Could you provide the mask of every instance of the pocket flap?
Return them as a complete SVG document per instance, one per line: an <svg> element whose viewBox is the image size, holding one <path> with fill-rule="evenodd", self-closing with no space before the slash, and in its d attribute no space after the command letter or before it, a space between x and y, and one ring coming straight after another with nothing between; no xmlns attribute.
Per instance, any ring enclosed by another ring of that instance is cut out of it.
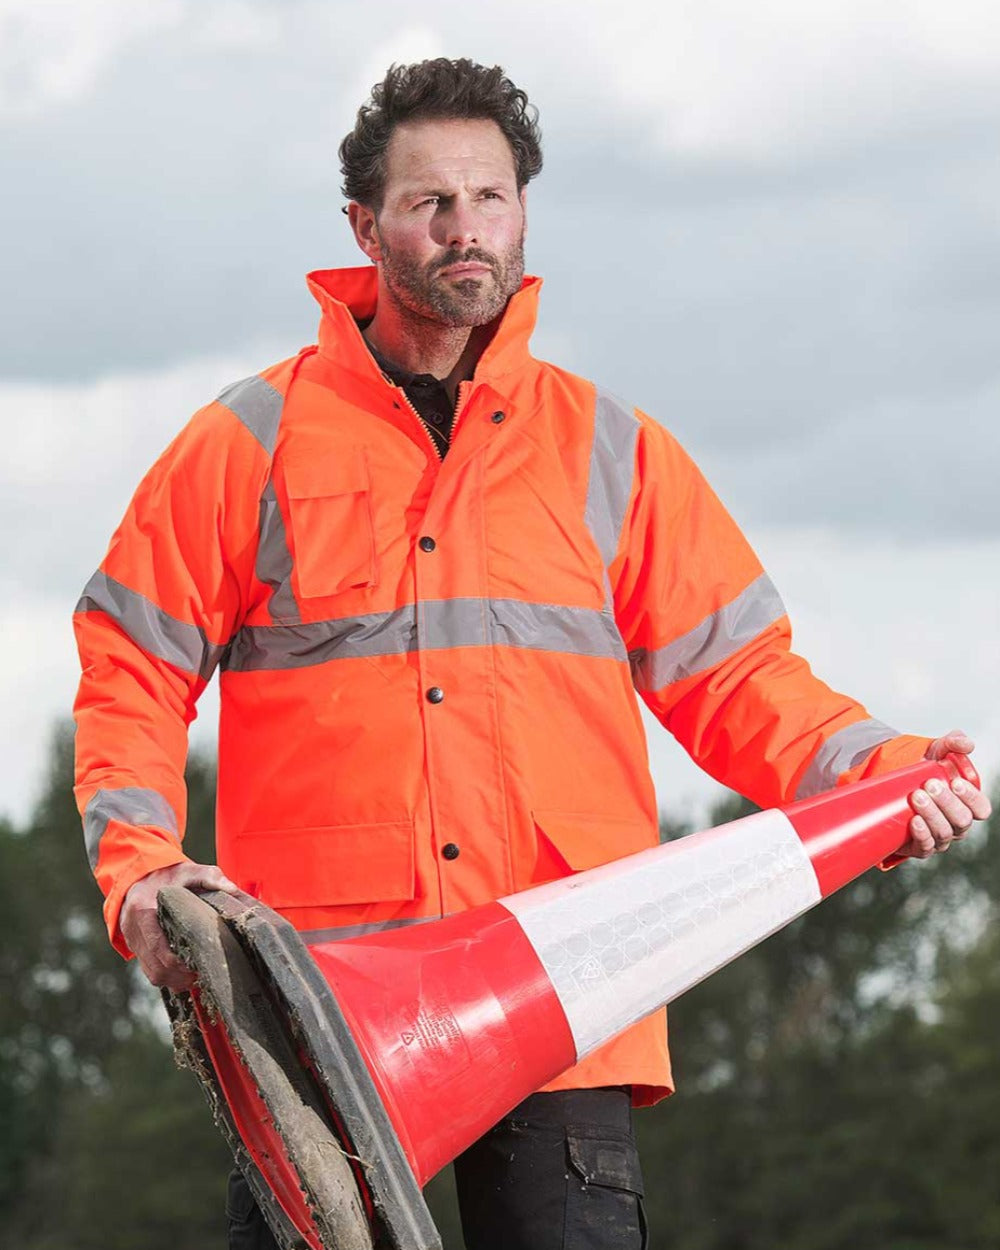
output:
<svg viewBox="0 0 1000 1250"><path fill-rule="evenodd" d="M598 1138L586 1135L586 1131L567 1127L567 1143L570 1162L573 1169L586 1184L595 1184L628 1191L643 1196L643 1186L637 1149L633 1143L625 1138L618 1140L609 1136L605 1129Z"/></svg>
<svg viewBox="0 0 1000 1250"><path fill-rule="evenodd" d="M656 844L645 824L639 820L619 818L602 814L570 812L545 809L532 812L536 826L552 844L571 869L578 871L601 865Z"/></svg>
<svg viewBox="0 0 1000 1250"><path fill-rule="evenodd" d="M287 495L290 500L320 498L347 494L362 493L369 490L370 478L367 461L362 448L347 448L330 455L310 458L286 458L283 467Z"/></svg>
<svg viewBox="0 0 1000 1250"><path fill-rule="evenodd" d="M283 470L288 499L294 590L304 599L326 598L344 590L377 585L377 557L368 466L363 450L349 447L341 454L287 460Z"/></svg>
<svg viewBox="0 0 1000 1250"><path fill-rule="evenodd" d="M412 821L253 832L237 838L235 848L237 881L256 884L261 901L279 908L409 900L415 897L414 832Z"/></svg>

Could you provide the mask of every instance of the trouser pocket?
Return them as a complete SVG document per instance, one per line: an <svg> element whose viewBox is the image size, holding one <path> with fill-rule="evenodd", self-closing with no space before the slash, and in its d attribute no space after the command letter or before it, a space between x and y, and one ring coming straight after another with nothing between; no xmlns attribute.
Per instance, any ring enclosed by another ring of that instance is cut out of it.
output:
<svg viewBox="0 0 1000 1250"><path fill-rule="evenodd" d="M646 1250L648 1241L643 1200L644 1194L640 1164L635 1143L627 1134L581 1126L568 1126L566 1134L568 1169L566 1199L565 1247L569 1250L603 1250L613 1246L628 1250Z"/></svg>
<svg viewBox="0 0 1000 1250"><path fill-rule="evenodd" d="M617 1087L537 1093L527 1099L455 1160L455 1172L466 1250L644 1250L647 1244L640 1168L632 1130L628 1091Z"/></svg>

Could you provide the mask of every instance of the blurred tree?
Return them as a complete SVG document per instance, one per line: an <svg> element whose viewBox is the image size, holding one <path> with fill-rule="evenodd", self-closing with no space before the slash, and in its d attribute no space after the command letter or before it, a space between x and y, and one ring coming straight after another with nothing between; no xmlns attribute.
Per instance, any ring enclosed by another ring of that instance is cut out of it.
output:
<svg viewBox="0 0 1000 1250"><path fill-rule="evenodd" d="M655 1244L686 1250L836 1250L877 1243L881 1250L995 1250L1000 1243L1000 1212L992 1185L1000 1169L1000 926L1000 816L965 845L931 863L863 877L692 991L670 1009L680 1093L660 1108L637 1115ZM24 830L0 823L0 1227L20 1250L208 1249L224 1244L224 1185L230 1159L192 1076L174 1070L159 1001L138 974L109 948L71 794L71 735L56 734L47 784L31 822ZM213 859L214 773L208 762L191 758L188 851L197 859ZM449 1168L427 1188L447 1250L462 1246ZM734 819L752 809L735 796L713 810L711 824ZM689 831L676 821L661 830L666 839Z"/></svg>
<svg viewBox="0 0 1000 1250"><path fill-rule="evenodd" d="M995 1162L1000 1146L995 1038L998 1019L994 953L1000 823L995 815L990 828L934 863L866 875L684 996L671 1010L671 1030L680 1092L659 1110L638 1115L655 1241L689 1250L832 1250L874 1243L886 1250L961 1250L998 1245L996 1202L988 1184L973 1192L984 1154ZM941 1172L966 1177L961 1211L948 1199ZM713 825L746 813L750 808L734 797L711 813ZM945 1131L954 1138L954 1152L942 1170L939 1145Z"/></svg>
<svg viewBox="0 0 1000 1250"><path fill-rule="evenodd" d="M62 1250L66 1247L217 1246L224 1235L223 1200L228 1157L194 1080L174 1068L158 998L133 967L111 949L101 915L101 899L86 862L79 817L72 799L72 730L61 727L54 736L50 769L40 803L25 831L0 824L0 1111L6 1112L0 1155L0 1224L23 1250ZM213 858L214 771L205 761L193 756L188 769L190 804L187 849L195 858ZM211 1227L214 1235L199 1240L197 1230Z"/></svg>

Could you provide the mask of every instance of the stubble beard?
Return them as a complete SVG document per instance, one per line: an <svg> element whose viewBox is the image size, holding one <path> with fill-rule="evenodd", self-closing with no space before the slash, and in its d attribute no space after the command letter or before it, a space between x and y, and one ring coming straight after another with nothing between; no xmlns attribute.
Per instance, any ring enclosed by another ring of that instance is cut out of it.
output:
<svg viewBox="0 0 1000 1250"><path fill-rule="evenodd" d="M478 248L452 249L432 264L425 265L393 252L383 241L381 245L381 269L386 288L398 304L421 319L449 328L469 328L488 324L502 312L510 296L520 289L524 274L524 234L504 253L499 256ZM449 282L438 277L440 270L459 263L472 261L489 265L490 275Z"/></svg>

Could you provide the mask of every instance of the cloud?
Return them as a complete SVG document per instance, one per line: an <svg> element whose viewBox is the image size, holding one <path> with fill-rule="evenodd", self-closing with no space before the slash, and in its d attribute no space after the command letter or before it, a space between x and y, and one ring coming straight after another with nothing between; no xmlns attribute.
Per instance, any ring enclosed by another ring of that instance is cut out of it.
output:
<svg viewBox="0 0 1000 1250"><path fill-rule="evenodd" d="M1000 376L986 385L945 397L898 397L847 408L831 421L806 409L781 439L726 447L716 438L702 444L704 466L711 480L743 518L772 525L833 525L862 545L874 534L919 546L969 536L972 542L1000 537L1000 507L997 503L997 468L1000 463Z"/></svg>
<svg viewBox="0 0 1000 1250"><path fill-rule="evenodd" d="M637 128L650 160L663 151L696 155L704 159L725 157L769 163L796 159L803 151L855 141L862 128L868 142L930 124L979 100L998 101L996 70L1000 46L991 6L983 2L946 6L924 0L883 0L875 5L861 0L813 0L807 5L775 0L749 6L729 0L705 0L697 5L572 3L562 0L546 7L547 25L560 31L558 51L547 49L561 69L572 65L576 82L587 84L581 96L581 130L595 113L608 109Z"/></svg>
<svg viewBox="0 0 1000 1250"><path fill-rule="evenodd" d="M301 282L307 268L359 263L341 214L336 149L362 98L390 61L442 54L504 64L541 107L547 170L529 192L529 265L546 276L537 353L598 380L654 414L683 438L740 520L762 544L801 620L806 652L850 659L842 680L881 716L936 731L961 719L975 692L953 714L943 673L958 671L964 692L996 687L997 591L990 576L1000 529L993 469L1000 461L1000 403L997 120L1000 113L1000 30L991 4L908 0L609 5L602 0L511 0L502 6L384 0L375 24L366 6L328 0L82 0L76 5L0 0L0 244L7 297L0 306L0 407L5 417L0 523L20 539L5 554L3 628L27 666L0 678L0 694L21 726L4 789L22 812L49 716L69 706L73 667L65 621L141 474L189 413L229 382L312 341L317 313ZM997 724L973 707L967 727L996 742ZM660 792L668 798L687 764L664 766Z"/></svg>
<svg viewBox="0 0 1000 1250"><path fill-rule="evenodd" d="M263 347L243 357L198 359L161 370L113 375L80 384L0 383L0 410L11 415L5 429L5 454L0 460L0 523L5 533L20 537L5 550L4 573L12 581L5 601L17 612L26 599L59 597L62 612L71 611L84 583L96 567L142 475L194 412L215 397L224 385L248 375L281 354Z"/></svg>
<svg viewBox="0 0 1000 1250"><path fill-rule="evenodd" d="M824 682L864 703L872 714L902 732L938 737L954 728L964 728L977 743L975 761L987 786L1000 781L1000 708L993 693L1000 688L1000 600L991 571L1000 566L1000 538L971 543L950 541L899 543L873 533L862 542L827 527L806 528L753 526L747 531L783 596L793 624L794 646ZM652 769L661 810L677 814L694 809L702 822L721 788L695 768L672 739L647 714L646 719Z"/></svg>
<svg viewBox="0 0 1000 1250"><path fill-rule="evenodd" d="M71 3L56 3L34 0L4 0L0 5L0 123L27 117L77 102L96 86L107 67L134 42L163 34L179 24L187 6L178 0L145 0L141 5L128 0L75 0Z"/></svg>
<svg viewBox="0 0 1000 1250"><path fill-rule="evenodd" d="M0 812L25 822L43 779L52 725L70 716L79 672L71 626L72 611L83 587L100 560L140 478L189 417L229 382L244 377L278 354L262 346L245 357L199 359L153 372L112 375L82 384L0 384L0 411L11 416L5 427L5 454L0 460L0 526L8 537L0 582L0 632L12 661L0 670L0 701L9 727L0 772ZM204 698L191 739L197 744L214 750L218 697L214 687Z"/></svg>
<svg viewBox="0 0 1000 1250"><path fill-rule="evenodd" d="M391 64L409 64L446 55L445 42L438 33L428 26L404 25L397 29L389 29L375 46L366 50L362 63L340 90L348 111L354 110L367 99L374 84L381 81Z"/></svg>

